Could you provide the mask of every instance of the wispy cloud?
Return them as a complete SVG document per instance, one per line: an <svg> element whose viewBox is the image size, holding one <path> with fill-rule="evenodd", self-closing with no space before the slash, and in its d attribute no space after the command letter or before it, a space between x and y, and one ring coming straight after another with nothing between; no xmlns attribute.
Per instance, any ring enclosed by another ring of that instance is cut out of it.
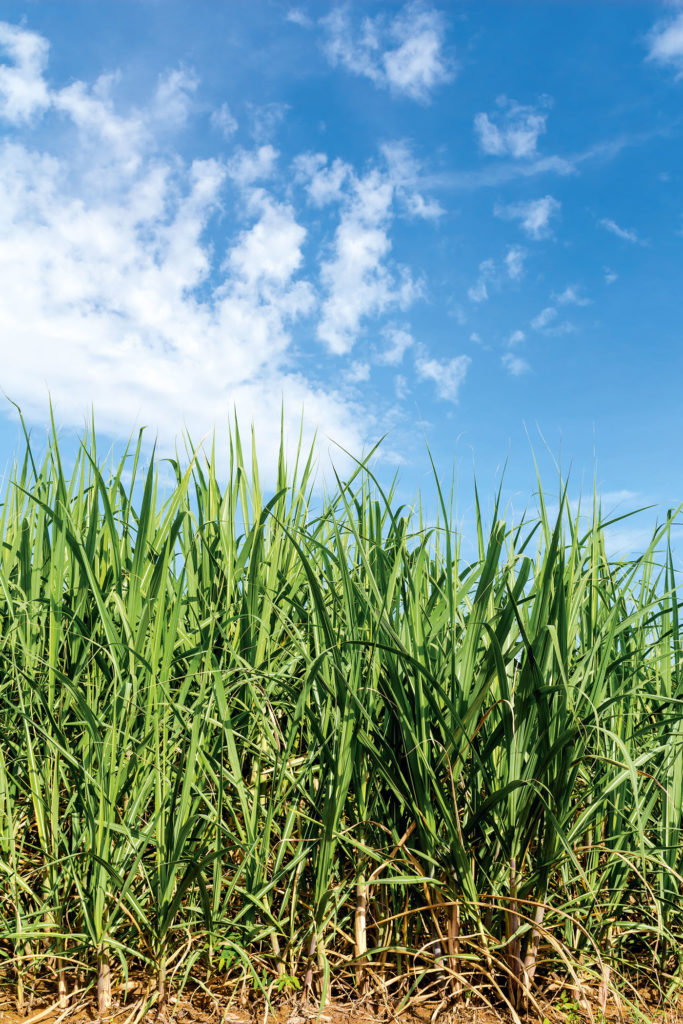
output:
<svg viewBox="0 0 683 1024"><path fill-rule="evenodd" d="M227 139L231 137L238 128L238 124L237 120L232 113L228 104L224 102L220 107L214 110L211 115L211 124Z"/></svg>
<svg viewBox="0 0 683 1024"><path fill-rule="evenodd" d="M526 250L519 246L511 246L505 257L505 262L508 275L512 280L520 280L524 275L524 263L526 256Z"/></svg>
<svg viewBox="0 0 683 1024"><path fill-rule="evenodd" d="M494 259L488 259L483 261L479 265L479 275L476 282L468 290L468 296L473 303L482 303L489 298L487 284L493 280L496 274L495 263Z"/></svg>
<svg viewBox="0 0 683 1024"><path fill-rule="evenodd" d="M506 219L518 220L522 229L530 238L537 240L550 237L552 233L551 221L557 217L561 208L561 203L549 194L540 199L503 205L499 204L493 209L496 216Z"/></svg>
<svg viewBox="0 0 683 1024"><path fill-rule="evenodd" d="M520 376L531 370L528 362L510 352L503 354L501 361L504 367L511 376Z"/></svg>
<svg viewBox="0 0 683 1024"><path fill-rule="evenodd" d="M547 116L540 108L520 104L504 95L497 99L498 111L492 114L482 112L475 115L474 127L481 150L488 155L507 156L517 159L533 157L536 153L539 136L545 132ZM547 98L543 105L548 106Z"/></svg>
<svg viewBox="0 0 683 1024"><path fill-rule="evenodd" d="M442 13L420 2L406 4L392 19L381 15L374 17L365 16L359 28L354 26L348 8L338 6L321 20L325 35L324 51L331 64L371 80L375 85L423 103L428 102L433 90L454 78L454 64L444 56L445 25Z"/></svg>
<svg viewBox="0 0 683 1024"><path fill-rule="evenodd" d="M489 258L479 263L478 276L474 284L468 288L468 298L474 303L479 304L488 300L490 293L489 289L499 291L509 280L518 281L524 276L524 263L526 256L526 250L519 246L511 246L502 260Z"/></svg>
<svg viewBox="0 0 683 1024"><path fill-rule="evenodd" d="M615 158L627 147L643 145L656 137L670 135L674 126L669 124L660 128L646 132L623 134L615 138L598 142L581 151L563 156L552 155L525 160L505 159L469 170L449 171L423 178L424 186L467 191L501 186L518 179L539 177L550 174L565 177L580 173L582 166L600 162L605 163Z"/></svg>
<svg viewBox="0 0 683 1024"><path fill-rule="evenodd" d="M416 359L415 366L418 377L423 380L428 380L434 383L438 397L445 401L458 402L459 393L467 374L471 361L470 357L461 355L448 360L438 360L434 358L428 358L424 353L420 353Z"/></svg>
<svg viewBox="0 0 683 1024"><path fill-rule="evenodd" d="M530 322L531 327L535 330L541 330L546 327L556 319L557 315L557 309L553 307L546 307L535 317Z"/></svg>
<svg viewBox="0 0 683 1024"><path fill-rule="evenodd" d="M592 300L582 295L579 288L575 285L568 285L562 292L554 296L556 302L561 305L575 305L580 307L584 307L590 305Z"/></svg>
<svg viewBox="0 0 683 1024"><path fill-rule="evenodd" d="M599 219L599 226L623 240L633 243L638 243L641 241L636 231L631 229L627 229L620 226L613 220L606 218Z"/></svg>
<svg viewBox="0 0 683 1024"><path fill-rule="evenodd" d="M311 28L313 24L312 20L302 9L294 7L289 10L286 15L286 20L301 27L307 28Z"/></svg>
<svg viewBox="0 0 683 1024"><path fill-rule="evenodd" d="M368 381L370 377L371 368L368 362L356 360L352 362L343 375L348 384L355 384Z"/></svg>
<svg viewBox="0 0 683 1024"><path fill-rule="evenodd" d="M403 140L384 144L380 148L387 165L387 169L394 186L397 199L409 215L418 219L437 220L443 215L443 208L436 200L423 194L424 189L421 165L411 151L410 145Z"/></svg>
<svg viewBox="0 0 683 1024"><path fill-rule="evenodd" d="M679 12L675 17L662 20L655 24L648 37L649 48L647 55L649 59L662 64L671 65L678 70L677 77L681 77L683 73L683 12Z"/></svg>
<svg viewBox="0 0 683 1024"><path fill-rule="evenodd" d="M381 364L392 366L396 366L401 363L407 350L413 346L414 340L410 332L404 328L388 327L383 332L388 342L387 347L378 354L377 361Z"/></svg>

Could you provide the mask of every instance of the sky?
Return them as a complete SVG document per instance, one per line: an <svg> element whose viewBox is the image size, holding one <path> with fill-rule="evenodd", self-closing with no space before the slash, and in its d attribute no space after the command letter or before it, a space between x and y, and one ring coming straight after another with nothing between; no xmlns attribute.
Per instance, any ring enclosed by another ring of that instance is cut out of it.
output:
<svg viewBox="0 0 683 1024"><path fill-rule="evenodd" d="M387 481L399 469L401 497L430 484L429 449L440 473L493 494L503 473L507 498L522 508L535 488L534 454L552 484L556 463L571 476L572 494L591 492L595 481L607 506L618 511L652 503L661 512L683 501L681 294L683 258L683 4L626 2L420 2L295 3L272 0L4 0L0 24L0 386L0 461L7 462L17 444L16 402L36 434L44 433L51 398L62 433L75 438L92 411L101 437L121 440L142 425L169 451L185 429L195 439L224 430L233 409L244 429L254 424L265 469L273 463L283 407L288 439L319 437L325 451L362 453L384 436L376 471ZM644 526L626 526L621 541L637 545Z"/></svg>

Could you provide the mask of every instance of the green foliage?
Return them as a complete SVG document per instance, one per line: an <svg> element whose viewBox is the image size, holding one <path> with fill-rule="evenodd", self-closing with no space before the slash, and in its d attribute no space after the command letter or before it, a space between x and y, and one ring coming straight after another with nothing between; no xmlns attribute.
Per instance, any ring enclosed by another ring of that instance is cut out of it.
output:
<svg viewBox="0 0 683 1024"><path fill-rule="evenodd" d="M0 976L14 981L19 1002L27 986L54 979L67 994L83 971L105 996L111 976L155 972L160 1004L181 977L249 979L262 993L377 987L405 997L414 992L507 1002L515 1011L543 999L560 977L587 994L648 974L668 993L677 986L683 950L681 834L683 806L683 718L679 605L669 535L676 518L670 516L641 558L611 560L598 502L583 516L560 495L553 515L542 493L537 517L510 527L495 508L487 529L477 503L478 555L465 562L447 498L439 492L439 515L433 527L382 490L365 463L323 500L312 500L314 453L301 453L291 468L282 450L273 495L263 496L255 455L246 461L235 425L224 472L215 449L168 461L175 483L162 498L158 457L143 468L142 438L109 470L97 458L94 433L85 437L73 469L65 474L55 433L39 466L28 443L5 488L0 517Z"/></svg>

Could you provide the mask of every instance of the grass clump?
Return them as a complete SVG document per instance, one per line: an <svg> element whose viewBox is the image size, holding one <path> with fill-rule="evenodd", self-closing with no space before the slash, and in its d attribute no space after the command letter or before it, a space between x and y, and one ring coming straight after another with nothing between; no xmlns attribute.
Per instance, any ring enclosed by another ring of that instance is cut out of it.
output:
<svg viewBox="0 0 683 1024"><path fill-rule="evenodd" d="M255 457L246 461L235 427L224 469L214 449L169 462L175 483L161 500L158 457L142 468L142 438L109 470L97 460L94 434L85 436L70 473L63 468L55 432L39 465L28 443L5 488L0 516L0 974L20 1009L48 986L65 1008L75 992L91 991L103 1015L132 976L151 979L146 996L161 1007L189 980L214 992L247 981L265 996L287 990L322 1002L330 994L379 994L399 1005L424 998L448 1005L470 1000L539 1011L561 990L606 1009L647 983L671 997L680 983L683 928L681 885L683 686L677 594L668 519L640 558L610 559L599 506L583 519L562 496L553 515L541 495L538 516L511 527L495 511L487 529L477 506L478 554L468 562L442 492L437 525L431 529L378 485L365 462L323 499L312 501L313 452L288 469L282 451L273 495L262 494Z"/></svg>

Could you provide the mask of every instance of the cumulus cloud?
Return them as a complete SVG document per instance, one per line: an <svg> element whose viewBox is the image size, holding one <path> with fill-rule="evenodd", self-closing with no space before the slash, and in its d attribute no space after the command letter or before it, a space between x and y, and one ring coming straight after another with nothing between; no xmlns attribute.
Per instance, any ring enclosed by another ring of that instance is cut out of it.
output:
<svg viewBox="0 0 683 1024"><path fill-rule="evenodd" d="M548 195L540 199L496 206L494 212L496 216L506 219L519 220L522 230L531 238L535 240L550 237L552 233L551 221L558 215L561 208L561 203L552 196Z"/></svg>
<svg viewBox="0 0 683 1024"><path fill-rule="evenodd" d="M80 426L92 405L100 428L119 436L143 421L170 447L185 425L196 438L225 423L233 410L254 424L267 453L272 453L279 429L277 412L285 394L287 426L295 439L303 407L305 440L318 428L353 451L363 445L355 405L332 386L323 386L294 360L293 329L317 310L316 284L305 276L304 251L309 237L293 205L265 188L278 154L270 146L239 152L227 164L213 158L185 161L162 141L190 112L194 77L187 71L163 76L147 104L121 114L114 100L115 77L53 90L45 77L47 44L32 33L0 25L0 40L11 63L0 68L0 112L11 127L0 147L0 335L12 358L2 363L0 386L30 417L43 418L49 391L60 422ZM381 202L370 188L357 197L357 223L368 225ZM34 140L31 120L41 115L50 119L49 143ZM222 243L209 228L220 211L223 228ZM228 216L228 197L237 191L236 210Z"/></svg>
<svg viewBox="0 0 683 1024"><path fill-rule="evenodd" d="M508 156L517 159L533 157L536 153L539 136L545 132L547 115L538 108L520 104L504 96L497 98L498 111L491 115L482 112L475 115L474 126L480 147L487 155ZM545 99L544 106L549 102Z"/></svg>
<svg viewBox="0 0 683 1024"><path fill-rule="evenodd" d="M435 88L451 80L453 76L453 66L444 55L445 23L440 12L420 2L406 4L392 19L382 15L374 17L365 16L359 28L354 28L347 7L337 7L321 20L325 33L324 51L332 66L340 66L352 73L366 77L378 86L420 102L427 102Z"/></svg>
<svg viewBox="0 0 683 1024"><path fill-rule="evenodd" d="M467 355L461 355L448 360L440 360L428 357L421 351L415 361L415 367L418 377L422 380L432 381L435 385L438 398L443 400L457 403L460 390L465 379L471 360Z"/></svg>
<svg viewBox="0 0 683 1024"><path fill-rule="evenodd" d="M277 150L272 145L268 144L262 146L255 150L245 150L240 148L228 163L228 173L240 187L244 187L252 184L257 181L262 181L271 178L275 171L275 166L279 155Z"/></svg>
<svg viewBox="0 0 683 1024"><path fill-rule="evenodd" d="M305 153L297 156L293 162L295 180L304 186L313 205L317 207L321 207L331 203L340 201L343 195L344 187L353 174L352 166L338 158L328 165L327 155L323 153Z"/></svg>
<svg viewBox="0 0 683 1024"><path fill-rule="evenodd" d="M37 34L0 21L0 52L10 63L0 64L0 116L10 122L16 124L29 121L35 115L43 112L50 105L51 100L43 74L47 65L49 46L46 39Z"/></svg>
<svg viewBox="0 0 683 1024"><path fill-rule="evenodd" d="M620 226L613 220L607 218L603 218L598 222L599 226L623 240L633 243L638 243L640 240L636 231L631 229L627 229Z"/></svg>
<svg viewBox="0 0 683 1024"><path fill-rule="evenodd" d="M374 168L361 178L356 178L343 207L329 258L322 263L320 276L325 295L316 334L331 352L340 355L351 351L365 318L383 313L393 308L406 309L420 293L420 288L406 267L393 267L388 261L391 248L389 228L393 215L394 186L391 180Z"/></svg>
<svg viewBox="0 0 683 1024"><path fill-rule="evenodd" d="M522 330L516 329L510 336L508 340L508 345L513 346L519 344L525 340L525 334Z"/></svg>
<svg viewBox="0 0 683 1024"><path fill-rule="evenodd" d="M662 64L671 65L677 70L677 77L681 77L683 73L683 12L679 12L675 17L658 22L652 30L649 36L649 43L648 58Z"/></svg>

